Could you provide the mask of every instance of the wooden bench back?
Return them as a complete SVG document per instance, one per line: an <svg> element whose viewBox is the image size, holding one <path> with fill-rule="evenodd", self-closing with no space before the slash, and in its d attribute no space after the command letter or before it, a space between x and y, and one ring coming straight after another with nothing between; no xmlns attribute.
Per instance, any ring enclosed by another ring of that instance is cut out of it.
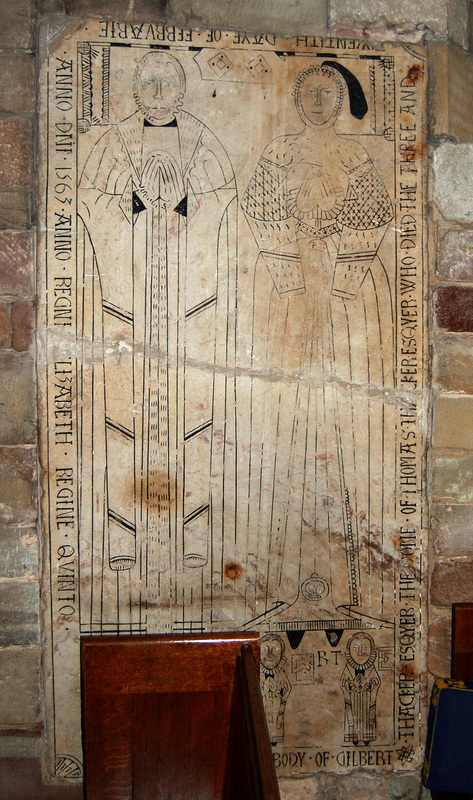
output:
<svg viewBox="0 0 473 800"><path fill-rule="evenodd" d="M87 637L82 640L83 727L86 800L210 800L278 800L279 796L258 680L259 652L258 634L232 634L223 635Z"/></svg>

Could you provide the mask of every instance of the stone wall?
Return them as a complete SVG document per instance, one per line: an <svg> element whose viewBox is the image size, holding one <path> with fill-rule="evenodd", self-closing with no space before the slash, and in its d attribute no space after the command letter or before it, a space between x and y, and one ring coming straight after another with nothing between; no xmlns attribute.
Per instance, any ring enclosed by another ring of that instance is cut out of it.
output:
<svg viewBox="0 0 473 800"><path fill-rule="evenodd" d="M41 722L40 701L39 588L37 510L37 470L34 343L35 252L34 207L35 45L36 11L30 0L21 0L18 4L2 3L2 23L0 35L0 58L2 77L0 89L0 366L1 374L0 405L0 711L0 751L6 755L14 752L22 755L37 752Z"/></svg>
<svg viewBox="0 0 473 800"><path fill-rule="evenodd" d="M431 572L430 600L429 669L434 675L449 674L450 609L451 603L471 601L473 594L473 550L471 540L471 528L473 520L472 453L473 391L471 358L473 339L473 219L471 169L473 154L471 118L473 59L464 52L445 43L432 42L430 46L432 111L430 137L432 154L430 228L431 273L429 299L431 306L430 338L432 357L432 431L429 455L431 538L430 566Z"/></svg>
<svg viewBox="0 0 473 800"><path fill-rule="evenodd" d="M34 0L1 1L0 59L3 78L0 91L0 419L0 755L38 755L42 723L38 520L34 334L35 270L35 110L36 28L44 15L72 15L242 29L283 34L346 35L375 39L427 43L430 51L431 169L429 216L430 289L425 301L430 303L430 337L432 360L432 430L427 432L429 443L427 475L431 507L429 668L432 676L449 674L450 604L473 599L473 453L473 148L472 140L473 58L470 54L469 0L453 0L440 4L432 0L363 0L258 0L167 0L113 0L42 0L38 7ZM358 771L349 778L352 797L418 797L420 777L396 775L385 779ZM282 788L285 797L314 797L314 781L287 782ZM316 781L320 797L339 797L339 779L325 775Z"/></svg>

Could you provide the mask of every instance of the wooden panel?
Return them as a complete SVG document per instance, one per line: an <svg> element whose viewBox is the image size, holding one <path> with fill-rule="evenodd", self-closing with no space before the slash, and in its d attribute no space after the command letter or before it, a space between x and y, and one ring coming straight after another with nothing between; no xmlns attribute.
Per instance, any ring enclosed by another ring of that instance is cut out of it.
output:
<svg viewBox="0 0 473 800"><path fill-rule="evenodd" d="M231 691L223 692L200 692L153 695L137 695L133 699L133 800L207 800L213 800L222 796L227 746Z"/></svg>
<svg viewBox="0 0 473 800"><path fill-rule="evenodd" d="M280 800L279 791L260 688L258 671L251 648L245 645L237 659L228 748L227 766L223 800L239 800L243 797L253 800Z"/></svg>
<svg viewBox="0 0 473 800"><path fill-rule="evenodd" d="M93 694L127 694L163 692L223 690L232 684L236 658L243 644L250 643L254 649L255 655L259 664L259 636L255 633L234 633L214 636L204 635L182 636L157 636L137 637L131 636L109 637L87 637L82 640L82 663L87 682L87 691ZM218 647L218 659L214 654Z"/></svg>
<svg viewBox="0 0 473 800"><path fill-rule="evenodd" d="M132 765L131 714L131 698L123 695L113 696L109 695L105 696L95 695L85 693L84 708L84 759L86 767L86 797L90 800L132 800Z"/></svg>
<svg viewBox="0 0 473 800"><path fill-rule="evenodd" d="M459 603L452 606L452 646L451 669L451 677L460 680L473 680L473 603Z"/></svg>

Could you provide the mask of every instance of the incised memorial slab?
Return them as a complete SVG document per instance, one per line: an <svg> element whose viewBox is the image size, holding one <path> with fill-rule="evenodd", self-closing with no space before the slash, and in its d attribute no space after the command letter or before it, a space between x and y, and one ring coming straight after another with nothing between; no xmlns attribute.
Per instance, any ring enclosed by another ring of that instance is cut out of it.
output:
<svg viewBox="0 0 473 800"><path fill-rule="evenodd" d="M41 141L40 328L38 346L42 428L42 472L45 560L49 770L58 779L81 779L79 642L82 635L253 630L261 631L261 682L276 767L281 775L299 776L320 771L343 772L359 766L375 769L411 769L420 765L419 718L425 670L421 637L424 378L423 356L425 120L424 51L410 46L374 50L369 42L208 31L94 20L43 30Z"/></svg>

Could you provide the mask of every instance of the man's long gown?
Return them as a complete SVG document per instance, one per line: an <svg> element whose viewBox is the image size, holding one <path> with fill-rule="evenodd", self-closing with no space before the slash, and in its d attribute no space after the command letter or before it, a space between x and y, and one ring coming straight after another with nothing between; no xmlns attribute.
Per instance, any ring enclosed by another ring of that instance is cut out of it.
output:
<svg viewBox="0 0 473 800"><path fill-rule="evenodd" d="M96 142L84 166L79 191L79 211L82 222L82 324L85 367L81 375L81 541L92 541L92 551L82 547L82 630L139 631L199 630L212 624L209 593L213 592L215 618L223 613L221 605L225 541L235 541L235 427L236 185L230 162L221 143L201 121L181 110L172 125L149 127L139 111L110 129Z"/></svg>

